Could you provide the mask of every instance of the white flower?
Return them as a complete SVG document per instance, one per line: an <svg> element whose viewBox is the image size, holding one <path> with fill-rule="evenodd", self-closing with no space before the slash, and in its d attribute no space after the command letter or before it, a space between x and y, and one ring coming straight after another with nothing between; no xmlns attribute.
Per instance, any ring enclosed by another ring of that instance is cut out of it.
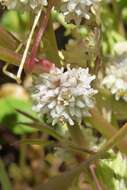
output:
<svg viewBox="0 0 127 190"><path fill-rule="evenodd" d="M27 7L30 8L34 9L39 7L42 6L47 6L48 3L47 0L0 0L0 4L1 2L5 7L6 5L8 9L14 9L23 8L23 9Z"/></svg>
<svg viewBox="0 0 127 190"><path fill-rule="evenodd" d="M109 89L113 95L115 95L116 100L120 100L118 99L123 98L126 102L127 100L127 58L122 58L122 60L116 60L118 61L114 64L109 66L106 70L106 75L102 82L102 86L103 85Z"/></svg>
<svg viewBox="0 0 127 190"><path fill-rule="evenodd" d="M61 10L65 16L65 17L67 21L74 20L75 20L76 24L80 24L80 23L82 19L82 18L89 19L90 19L91 13L94 13L95 15L95 10L97 5L100 0L62 0Z"/></svg>
<svg viewBox="0 0 127 190"><path fill-rule="evenodd" d="M52 119L52 123L53 125L58 122L61 121L65 121L69 123L70 125L74 125L75 122L81 122L83 117L86 116L90 115L89 113L89 109L92 108L94 104L93 99L93 95L97 93L97 91L92 88L91 87L91 83L95 78L95 76L91 76L88 69L78 68L77 70L76 68L70 69L68 66L67 71L64 72L63 69L56 69L58 68L53 69L50 73L44 73L37 76L34 82L32 89L32 99L34 100L34 104L33 109L37 112L42 116L46 114Z"/></svg>

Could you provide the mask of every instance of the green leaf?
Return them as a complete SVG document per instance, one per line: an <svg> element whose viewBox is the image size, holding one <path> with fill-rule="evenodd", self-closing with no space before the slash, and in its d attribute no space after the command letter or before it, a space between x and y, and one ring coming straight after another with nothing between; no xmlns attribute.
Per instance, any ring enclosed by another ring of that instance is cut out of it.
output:
<svg viewBox="0 0 127 190"><path fill-rule="evenodd" d="M0 101L0 109L1 107L0 116L0 122L5 126L12 130L15 134L19 134L20 135L25 133L29 133L35 131L35 129L29 127L18 123L26 123L31 121L30 119L22 115L17 112L16 113L16 109L19 109L23 111L27 112L32 115L35 116L35 114L32 110L32 107L31 102L17 99L16 98L8 97L6 98L1 98Z"/></svg>
<svg viewBox="0 0 127 190"><path fill-rule="evenodd" d="M5 12L3 16L2 17L1 21L1 25L9 31L12 32L16 33L15 32L21 33L22 31L22 33L26 31L27 30L28 30L29 14L29 12L18 11L14 10L10 10L6 12Z"/></svg>
<svg viewBox="0 0 127 190"><path fill-rule="evenodd" d="M4 47L9 49L16 50L17 46L18 48L18 43L19 43L17 39L10 33L5 30L5 29L0 26L0 46Z"/></svg>
<svg viewBox="0 0 127 190"><path fill-rule="evenodd" d="M54 31L53 26L51 15L50 16L47 29L44 35L43 44L44 44L44 48L47 58L57 65L59 68L61 64L60 63L60 59L59 57L57 45Z"/></svg>
<svg viewBox="0 0 127 190"><path fill-rule="evenodd" d="M114 190L118 190L122 189L123 190L127 190L126 184L127 176L127 163L126 159L123 159L122 155L120 152L117 154L112 153L112 155L115 155L112 158L108 159L101 160L99 166L97 166L97 175L100 180L104 184L102 185L108 189Z"/></svg>
<svg viewBox="0 0 127 190"><path fill-rule="evenodd" d="M99 165L96 170L96 173L98 178L106 189L106 190L111 189L111 190L115 190L115 187L113 182L114 176L113 170L106 164L102 161Z"/></svg>
<svg viewBox="0 0 127 190"><path fill-rule="evenodd" d="M107 161L107 165L113 170L115 174L120 176L121 177L127 177L127 160L123 158L121 153L119 152L115 157L114 159L108 160Z"/></svg>
<svg viewBox="0 0 127 190"><path fill-rule="evenodd" d="M21 55L11 50L4 47L0 46L0 60L4 61L10 64L17 65L19 65L21 59Z"/></svg>

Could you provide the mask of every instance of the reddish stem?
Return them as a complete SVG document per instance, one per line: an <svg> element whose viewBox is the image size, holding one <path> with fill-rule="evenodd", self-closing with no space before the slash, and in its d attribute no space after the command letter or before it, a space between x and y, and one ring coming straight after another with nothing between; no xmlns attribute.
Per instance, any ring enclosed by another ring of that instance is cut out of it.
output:
<svg viewBox="0 0 127 190"><path fill-rule="evenodd" d="M41 17L42 18L43 18L41 23L40 24L39 28L37 32L33 43L33 47L32 48L30 57L28 63L27 61L28 68L32 69L34 65L35 61L35 60L39 46L43 35L47 27L50 15L50 12L54 4L54 0L53 0L49 2L47 10L45 14L44 15L44 19L43 17L43 13Z"/></svg>
<svg viewBox="0 0 127 190"><path fill-rule="evenodd" d="M102 190L102 188L98 179L96 175L96 171L94 170L96 170L96 166L92 164L91 166L90 164L90 170L93 178L96 185L96 189L98 190Z"/></svg>

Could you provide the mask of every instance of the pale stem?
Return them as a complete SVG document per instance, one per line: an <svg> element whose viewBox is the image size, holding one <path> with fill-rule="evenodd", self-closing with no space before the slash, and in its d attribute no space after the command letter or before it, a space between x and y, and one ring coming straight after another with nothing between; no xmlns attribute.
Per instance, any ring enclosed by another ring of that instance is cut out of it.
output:
<svg viewBox="0 0 127 190"><path fill-rule="evenodd" d="M28 38L25 50L22 57L18 72L17 73L17 82L20 83L21 83L21 80L20 80L24 65L25 64L28 53L32 39L34 32L39 20L40 16L41 16L42 8L38 11L38 12L36 16L35 15L35 19L30 33Z"/></svg>

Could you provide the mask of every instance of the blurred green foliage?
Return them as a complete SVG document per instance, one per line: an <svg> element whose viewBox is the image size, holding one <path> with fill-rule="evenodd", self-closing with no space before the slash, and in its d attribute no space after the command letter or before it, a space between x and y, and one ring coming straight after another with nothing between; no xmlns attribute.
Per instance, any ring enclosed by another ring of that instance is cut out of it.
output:
<svg viewBox="0 0 127 190"><path fill-rule="evenodd" d="M31 120L21 114L20 114L15 110L18 109L24 111L34 116L35 116L35 114L32 110L32 106L30 101L25 101L10 97L6 97L8 98L1 98L0 101L0 109L1 107L0 114L0 121L1 125L3 124L4 126L9 128L14 134L22 135L26 133L30 133L36 131L36 130L29 127L23 124L19 124L22 123L26 123L31 121Z"/></svg>
<svg viewBox="0 0 127 190"><path fill-rule="evenodd" d="M14 11L8 11L10 12L6 12L3 16L2 21L1 19L1 24L5 27L10 31L17 32L25 30L28 23L28 15L30 14L25 13L21 13Z"/></svg>

